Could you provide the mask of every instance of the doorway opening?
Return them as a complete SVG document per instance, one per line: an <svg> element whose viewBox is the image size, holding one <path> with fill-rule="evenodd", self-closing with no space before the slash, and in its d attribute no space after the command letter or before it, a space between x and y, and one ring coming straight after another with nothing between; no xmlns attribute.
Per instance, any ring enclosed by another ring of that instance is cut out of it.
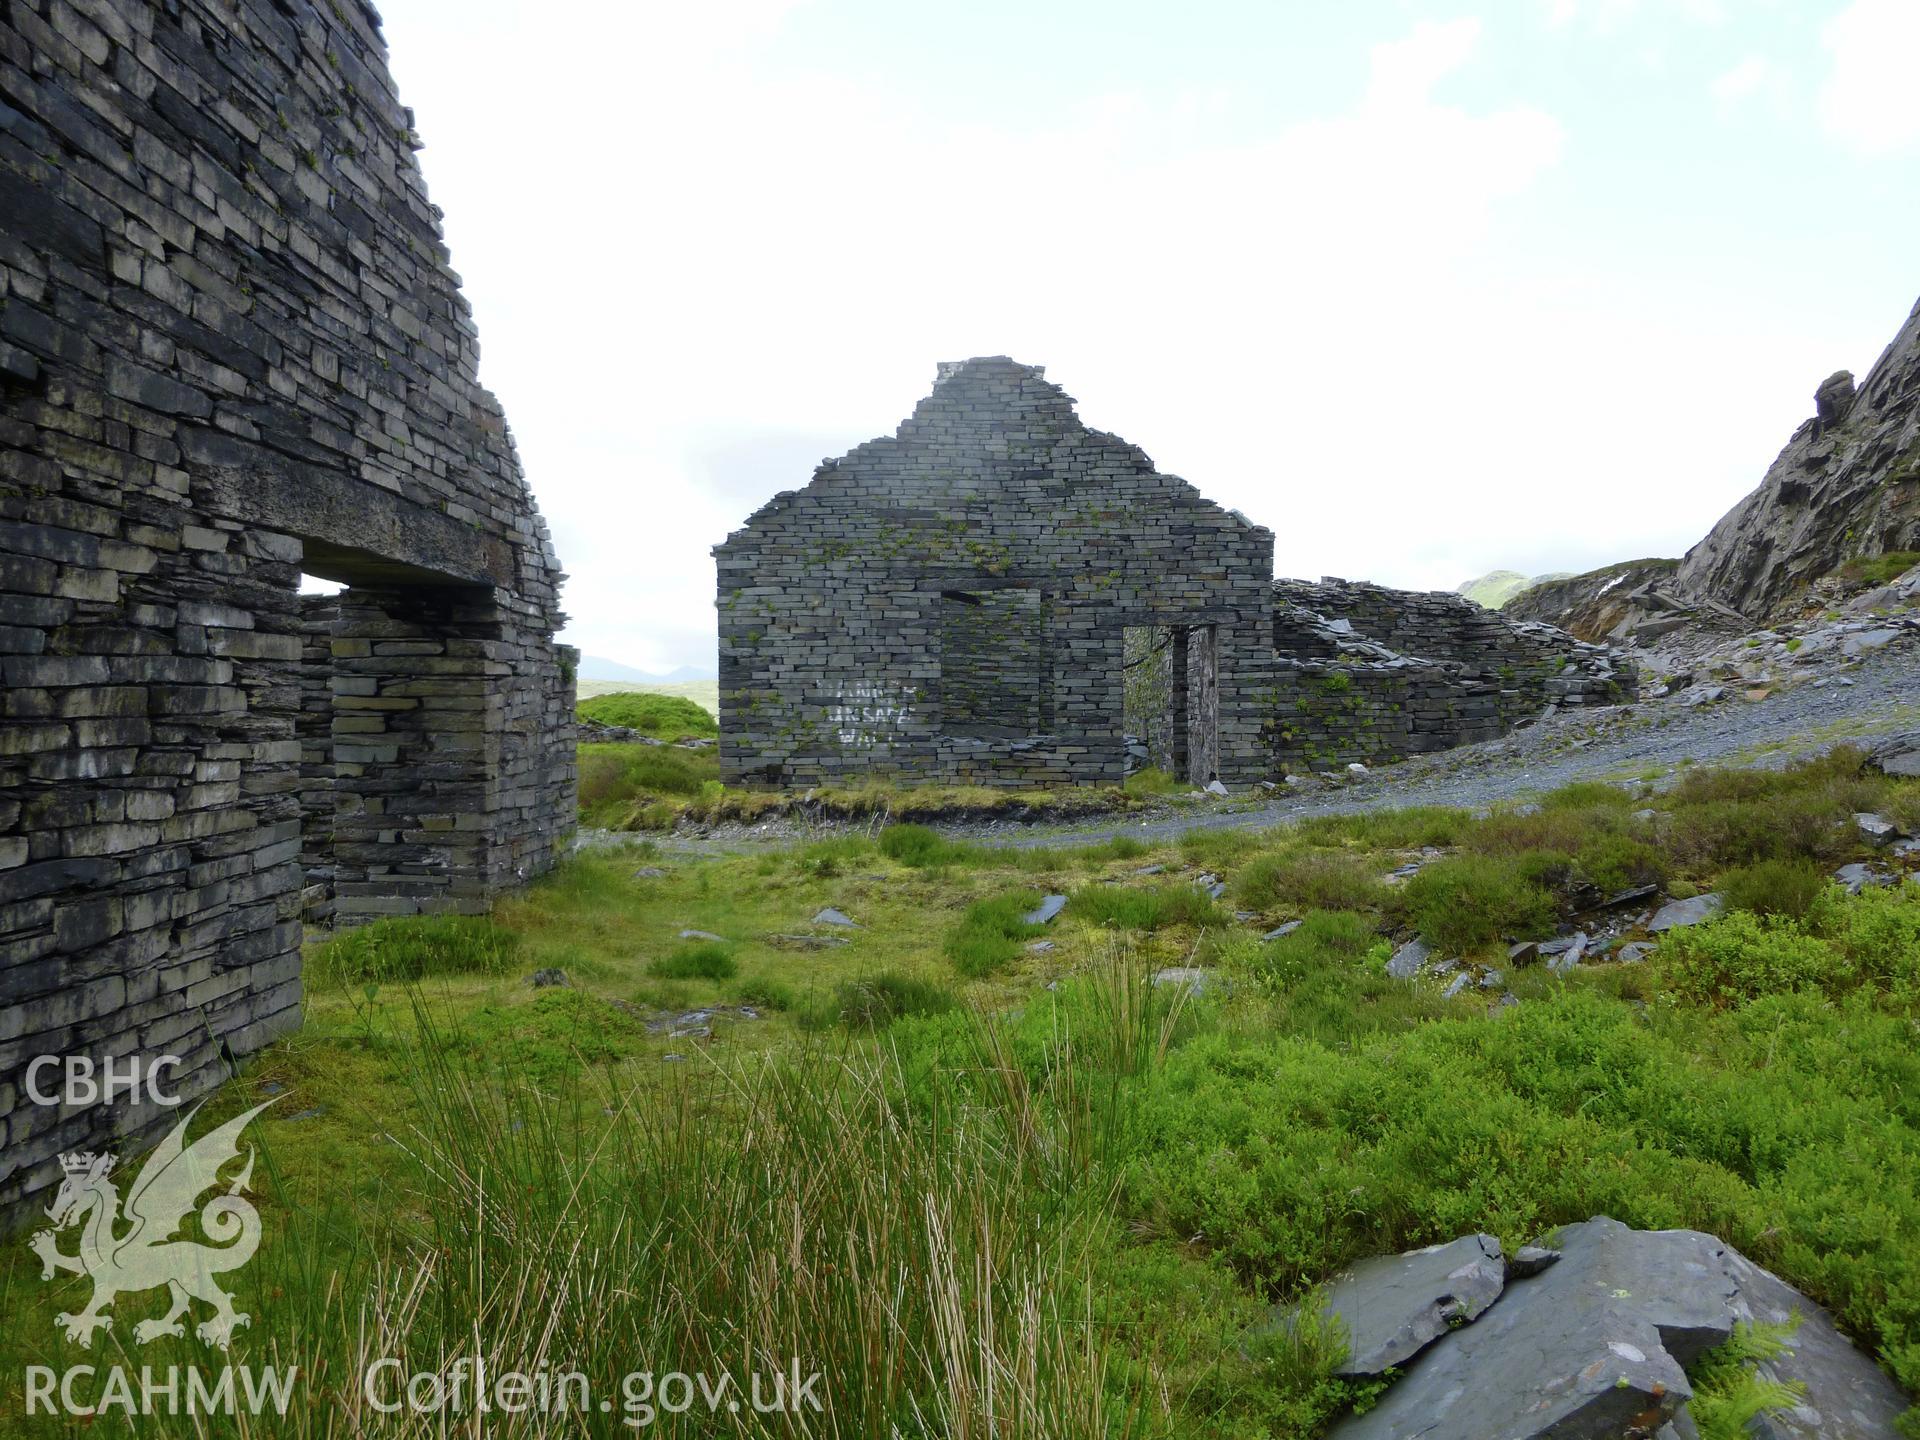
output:
<svg viewBox="0 0 1920 1440"><path fill-rule="evenodd" d="M1144 625L1124 627L1122 641L1123 727L1126 751L1126 774L1156 768L1181 781L1203 785L1218 777L1218 657L1216 633L1214 626Z"/></svg>

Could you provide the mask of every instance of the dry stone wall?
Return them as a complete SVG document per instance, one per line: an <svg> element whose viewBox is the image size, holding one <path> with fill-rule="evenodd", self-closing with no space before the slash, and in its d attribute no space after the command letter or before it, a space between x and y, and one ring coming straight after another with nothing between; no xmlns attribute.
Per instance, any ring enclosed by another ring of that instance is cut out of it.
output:
<svg viewBox="0 0 1920 1440"><path fill-rule="evenodd" d="M0 768L0 1211L12 1210L57 1178L56 1152L138 1140L171 1111L27 1105L17 1077L34 1055L183 1056L178 1089L190 1098L299 1018L302 895L348 919L411 909L480 907L491 892L548 866L574 817L570 652L554 644L561 576L495 399L477 384L478 340L413 154L417 141L387 71L377 15L358 0L0 1ZM331 608L301 604L302 572L348 585Z"/></svg>
<svg viewBox="0 0 1920 1440"><path fill-rule="evenodd" d="M1278 658L1272 701L1276 769L1285 772L1321 770L1353 762L1372 763L1493 739L1550 707L1624 703L1638 696L1638 678L1630 661L1616 651L1582 642L1548 624L1514 623L1451 592L1416 593L1331 578L1316 582L1283 579L1274 585Z"/></svg>
<svg viewBox="0 0 1920 1440"><path fill-rule="evenodd" d="M1218 673L1217 714L1195 712L1197 763L1235 784L1267 774L1267 724L1255 693L1272 666L1271 533L1206 500L1185 481L1160 473L1137 447L1081 424L1067 395L1038 368L996 356L942 366L935 388L897 432L823 464L803 491L781 493L717 548L722 774L730 782L800 784L873 775L1000 785L1120 781L1125 774L1123 634L1128 627L1172 626L1205 638L1208 673Z"/></svg>

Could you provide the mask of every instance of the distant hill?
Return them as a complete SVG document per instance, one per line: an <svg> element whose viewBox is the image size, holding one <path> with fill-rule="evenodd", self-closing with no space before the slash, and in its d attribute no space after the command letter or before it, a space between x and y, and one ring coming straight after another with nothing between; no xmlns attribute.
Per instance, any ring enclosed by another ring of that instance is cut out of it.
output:
<svg viewBox="0 0 1920 1440"><path fill-rule="evenodd" d="M648 672L601 656L583 655L578 666L579 679L590 681L627 681L650 685L676 684L715 680L718 672L710 668L681 666L667 673Z"/></svg>
<svg viewBox="0 0 1920 1440"><path fill-rule="evenodd" d="M1547 581L1565 578L1568 572L1554 572L1530 578L1516 571L1501 569L1462 583L1456 587L1456 592L1488 609L1497 610L1522 591Z"/></svg>

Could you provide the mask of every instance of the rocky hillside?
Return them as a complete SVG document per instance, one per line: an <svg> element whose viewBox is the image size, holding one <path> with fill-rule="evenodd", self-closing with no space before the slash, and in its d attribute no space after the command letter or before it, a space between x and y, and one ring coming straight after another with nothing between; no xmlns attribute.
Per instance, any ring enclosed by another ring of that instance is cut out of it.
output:
<svg viewBox="0 0 1920 1440"><path fill-rule="evenodd" d="M1678 562L1670 559L1646 559L1607 566L1584 574L1546 579L1512 597L1501 610L1504 616L1514 620L1550 623L1590 643L1605 643L1624 634L1620 626L1636 617L1636 605L1653 590L1670 583Z"/></svg>
<svg viewBox="0 0 1920 1440"><path fill-rule="evenodd" d="M1920 549L1920 308L1918 304L1900 332L1857 388L1850 372L1835 373L1815 393L1816 414L1799 427L1758 488L1720 521L1684 558L1674 579L1683 592L1722 603L1753 619L1775 619L1793 611L1813 583L1853 565Z"/></svg>

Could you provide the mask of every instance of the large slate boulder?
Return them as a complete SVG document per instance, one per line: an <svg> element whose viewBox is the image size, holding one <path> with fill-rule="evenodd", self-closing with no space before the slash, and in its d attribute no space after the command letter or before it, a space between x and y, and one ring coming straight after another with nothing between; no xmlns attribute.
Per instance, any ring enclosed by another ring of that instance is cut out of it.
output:
<svg viewBox="0 0 1920 1440"><path fill-rule="evenodd" d="M1683 1439L1694 1433L1683 1407L1693 1392L1682 1368L1730 1336L1737 1321L1782 1323L1799 1313L1802 1321L1778 1358L1757 1367L1763 1376L1807 1386L1799 1406L1752 1422L1748 1432L1760 1440L1871 1440L1889 1436L1906 1403L1897 1385L1841 1334L1818 1305L1712 1236L1692 1231L1637 1231L1603 1216L1557 1231L1561 1260L1529 1278L1510 1268L1506 1288L1480 1318L1442 1335L1414 1358L1374 1408L1337 1425L1330 1440L1610 1440L1635 1432Z"/></svg>
<svg viewBox="0 0 1920 1440"><path fill-rule="evenodd" d="M1372 1376L1404 1363L1457 1324L1470 1322L1498 1299L1505 1283L1506 1266L1497 1237L1477 1234L1411 1252L1365 1260L1338 1275L1325 1292L1324 1314L1339 1319L1348 1337L1349 1356L1337 1373L1347 1377Z"/></svg>
<svg viewBox="0 0 1920 1440"><path fill-rule="evenodd" d="M1693 1231L1639 1232L1603 1216L1563 1229L1554 1243L1563 1258L1534 1278L1516 1280L1482 1317L1434 1342L1368 1413L1344 1420L1331 1434L1340 1440L1614 1440L1631 1429L1657 1430L1692 1393L1682 1366L1732 1333L1736 1288L1719 1241Z"/></svg>

